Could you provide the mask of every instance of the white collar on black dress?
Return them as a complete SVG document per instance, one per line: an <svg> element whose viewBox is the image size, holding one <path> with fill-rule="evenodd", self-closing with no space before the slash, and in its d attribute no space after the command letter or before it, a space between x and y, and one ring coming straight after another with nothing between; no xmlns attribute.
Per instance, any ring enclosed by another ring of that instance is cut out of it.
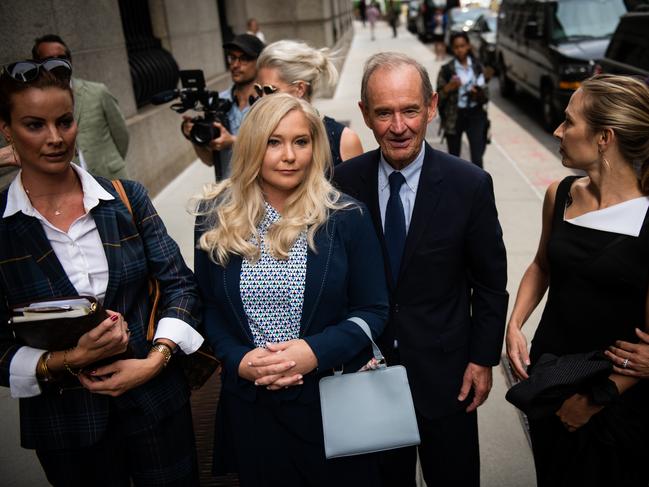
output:
<svg viewBox="0 0 649 487"><path fill-rule="evenodd" d="M593 229L603 231L638 237L642 228L649 205L649 197L642 196L598 210L592 211L570 219L566 219L564 213L564 221L579 226Z"/></svg>

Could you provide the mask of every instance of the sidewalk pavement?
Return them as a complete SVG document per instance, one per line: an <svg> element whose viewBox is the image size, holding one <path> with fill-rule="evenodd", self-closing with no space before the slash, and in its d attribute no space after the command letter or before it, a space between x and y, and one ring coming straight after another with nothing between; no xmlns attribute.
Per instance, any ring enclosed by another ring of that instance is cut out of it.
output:
<svg viewBox="0 0 649 487"><path fill-rule="evenodd" d="M535 253L540 233L542 199L545 189L550 182L567 174L556 158L523 127L492 103L489 110L492 126L492 142L485 155L485 168L493 176L498 209L508 254L510 310L513 304L518 283ZM479 410L482 487L535 487L532 456L518 413L504 398L506 388L505 377L501 366L494 369L494 385L489 399ZM363 65L369 55L387 50L404 52L418 60L428 69L434 85L441 62L434 61L434 54L402 27L397 38L393 40L389 27L383 23L377 23L375 41L370 40L369 28L363 29L360 23L355 22L355 35L341 74L334 98L316 101L316 105L322 113L346 123L359 134L365 151L374 149L377 145L371 132L365 127L358 105ZM188 198L199 193L204 183L213 181L213 171L197 160L156 196L154 202L172 237L177 241L188 264L193 268L193 217L186 211ZM3 446L0 450L0 475L3 485L27 486L42 485L43 476L32 452L19 450L17 434L18 425L16 401L11 400L5 388L0 393L0 411L3 423ZM529 339L537 325L541 313L537 309L525 329ZM427 140L438 148L437 120L429 128ZM467 157L466 146L462 152Z"/></svg>

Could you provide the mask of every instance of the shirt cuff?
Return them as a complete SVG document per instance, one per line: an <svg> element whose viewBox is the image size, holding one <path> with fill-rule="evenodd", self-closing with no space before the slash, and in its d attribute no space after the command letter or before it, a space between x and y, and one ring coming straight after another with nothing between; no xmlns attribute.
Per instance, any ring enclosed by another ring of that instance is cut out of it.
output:
<svg viewBox="0 0 649 487"><path fill-rule="evenodd" d="M203 337L192 327L180 319L169 317L164 317L158 323L154 338L154 343L157 339L164 338L172 341L186 354L190 354L198 350L204 341Z"/></svg>
<svg viewBox="0 0 649 487"><path fill-rule="evenodd" d="M14 398L24 398L38 396L42 392L36 376L36 366L40 357L47 351L26 346L22 346L14 355L10 363L10 375L9 379L11 396Z"/></svg>

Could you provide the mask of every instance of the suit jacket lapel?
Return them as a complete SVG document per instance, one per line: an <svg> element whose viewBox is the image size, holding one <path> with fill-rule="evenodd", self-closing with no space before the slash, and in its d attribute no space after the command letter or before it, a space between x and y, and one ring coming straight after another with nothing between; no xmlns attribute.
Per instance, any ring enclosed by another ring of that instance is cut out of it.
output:
<svg viewBox="0 0 649 487"><path fill-rule="evenodd" d="M360 174L361 179L364 183L363 186L365 193L360 199L366 202L371 215L374 226L383 247L385 247L385 242L379 204L378 191L378 168L380 157L380 150L376 150L375 155L370 162L367 169Z"/></svg>
<svg viewBox="0 0 649 487"><path fill-rule="evenodd" d="M248 323L241 297L240 290L240 279L242 264L242 258L237 255L230 255L230 261L223 271L223 288L232 311L236 317L244 333L248 338L254 347L254 339ZM216 285L217 290L220 287Z"/></svg>
<svg viewBox="0 0 649 487"><path fill-rule="evenodd" d="M95 222L102 241L109 268L109 278L106 292L104 300L104 306L110 308L117 293L122 274L122 254L121 239L117 219L117 215L114 207L108 203L100 201L99 205L91 210Z"/></svg>
<svg viewBox="0 0 649 487"><path fill-rule="evenodd" d="M360 194L358 199L366 202L380 243L384 259L385 268L388 284L391 289L395 286L388 266L389 258L386 246L379 204L378 191L378 175L380 156L380 149L377 149L374 154L369 163L360 173L360 178L362 182L362 194Z"/></svg>
<svg viewBox="0 0 649 487"><path fill-rule="evenodd" d="M307 252L307 264L304 297L302 311L300 330L300 336L304 336L307 332L312 320L320 300L322 292L326 284L328 264L333 250L333 238L335 234L336 217L335 214L329 218L328 222L319 229L314 238L314 242L318 253L314 253L310 248Z"/></svg>
<svg viewBox="0 0 649 487"><path fill-rule="evenodd" d="M400 271L399 275L402 276L410 261L420 239L427 227L433 219L434 212L439 201L440 193L438 186L442 179L442 176L438 165L435 160L435 154L432 148L427 144L425 146L425 154L412 215L405 245L404 254L401 261Z"/></svg>
<svg viewBox="0 0 649 487"><path fill-rule="evenodd" d="M52 284L52 294L55 296L69 296L76 295L77 292L69 280L54 251L38 219L19 213L13 217L15 234L17 239L23 243L28 253L31 254L38 266Z"/></svg>

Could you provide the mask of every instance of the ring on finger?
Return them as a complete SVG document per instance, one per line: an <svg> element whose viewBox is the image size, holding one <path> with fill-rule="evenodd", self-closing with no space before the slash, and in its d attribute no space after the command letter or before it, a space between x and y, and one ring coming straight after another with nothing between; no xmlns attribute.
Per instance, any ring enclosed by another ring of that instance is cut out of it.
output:
<svg viewBox="0 0 649 487"><path fill-rule="evenodd" d="M621 366L621 367L626 369L628 367L629 359L627 358L625 359L624 360Z"/></svg>

